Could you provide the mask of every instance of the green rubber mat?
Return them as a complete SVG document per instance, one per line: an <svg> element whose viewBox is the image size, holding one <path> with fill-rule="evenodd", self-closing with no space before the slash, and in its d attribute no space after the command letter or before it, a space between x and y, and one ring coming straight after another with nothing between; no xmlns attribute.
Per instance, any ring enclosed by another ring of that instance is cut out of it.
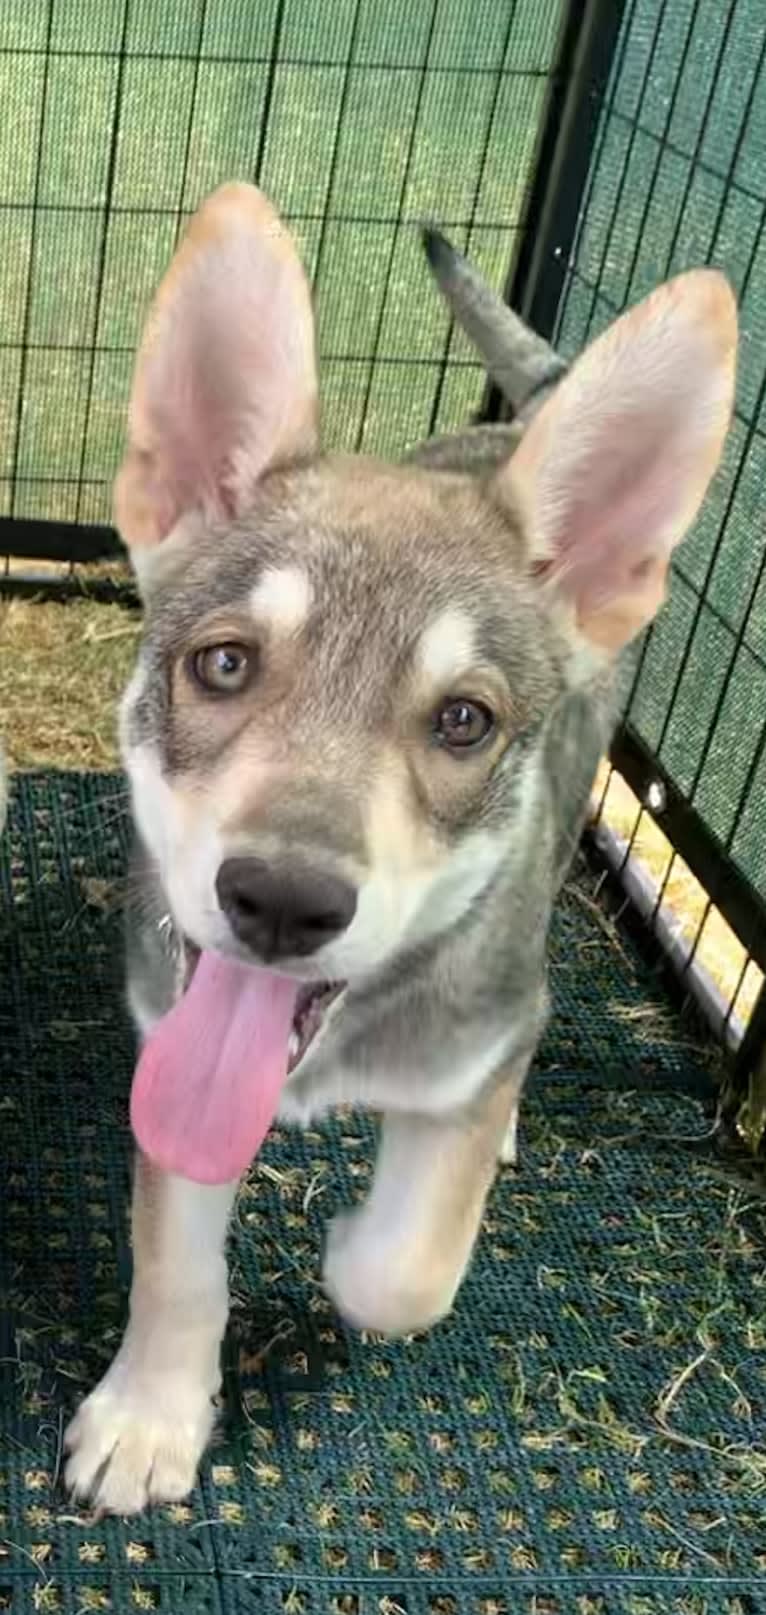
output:
<svg viewBox="0 0 766 1615"><path fill-rule="evenodd" d="M558 1010L524 1108L521 1169L500 1173L474 1264L453 1317L426 1337L395 1345L349 1335L323 1300L317 1279L323 1225L334 1207L365 1192L374 1132L367 1120L343 1117L307 1135L275 1130L240 1197L232 1245L233 1326L227 1343L223 1429L190 1500L129 1521L93 1519L73 1506L60 1485L62 1430L69 1411L106 1365L119 1337L129 1275L127 1098L132 1038L121 1006L119 906L125 847L124 792L119 779L34 775L18 781L0 863L0 1093L2 1317L0 1323L0 1607L20 1611L181 1611L188 1615L731 1615L766 1610L766 1287L763 1202L720 1163L704 1139L710 1123L700 1098L716 1058L664 999L649 968L597 909L584 868L563 897L555 928L552 978Z"/></svg>

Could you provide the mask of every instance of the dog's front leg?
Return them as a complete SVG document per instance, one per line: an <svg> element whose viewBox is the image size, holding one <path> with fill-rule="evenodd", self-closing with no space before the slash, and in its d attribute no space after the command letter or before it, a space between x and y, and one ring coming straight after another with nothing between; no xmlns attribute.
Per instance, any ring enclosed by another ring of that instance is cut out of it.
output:
<svg viewBox="0 0 766 1615"><path fill-rule="evenodd" d="M359 1209L336 1217L329 1231L324 1274L326 1289L341 1313L353 1326L392 1335L405 1334L431 1325L449 1312L471 1255L512 1107L518 1100L528 1065L526 1058L504 1073L478 1101L463 1110L440 1116L389 1113L384 1117L380 1147L371 1194Z"/></svg>
<svg viewBox="0 0 766 1615"><path fill-rule="evenodd" d="M150 1501L175 1500L185 1496L194 1484L197 1467L214 1422L213 1399L220 1386L220 1348L229 1308L224 1235L237 1184L206 1188L160 1172L141 1157L137 1159L133 1203L133 1247L134 1269L129 1322L117 1356L99 1385L81 1406L67 1432L67 1482L78 1497L89 1497L97 1507L119 1514L134 1513Z"/></svg>

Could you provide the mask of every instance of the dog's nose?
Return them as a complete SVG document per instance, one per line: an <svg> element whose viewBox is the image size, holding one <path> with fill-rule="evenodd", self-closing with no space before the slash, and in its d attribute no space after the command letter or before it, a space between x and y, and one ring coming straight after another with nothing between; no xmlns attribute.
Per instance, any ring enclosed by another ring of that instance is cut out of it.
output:
<svg viewBox="0 0 766 1615"><path fill-rule="evenodd" d="M216 880L217 900L238 939L265 961L312 954L347 928L356 910L357 896L353 887L336 876L324 872L274 867L256 858L230 858L220 866Z"/></svg>

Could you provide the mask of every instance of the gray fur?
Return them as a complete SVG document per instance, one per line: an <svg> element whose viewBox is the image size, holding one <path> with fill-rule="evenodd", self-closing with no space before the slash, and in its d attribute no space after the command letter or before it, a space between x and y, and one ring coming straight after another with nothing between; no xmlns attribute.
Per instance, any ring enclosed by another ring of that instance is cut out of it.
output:
<svg viewBox="0 0 766 1615"><path fill-rule="evenodd" d="M633 622L591 614L587 588L561 586L567 559L550 543L551 445L542 420L537 444L520 431L566 367L500 303L441 237L426 238L437 280L520 414L511 427L481 428L424 446L401 467L369 459L322 457L315 432L310 298L291 244L265 199L249 187L223 187L197 215L150 316L130 417L133 436L120 474L118 507L147 605L144 645L121 715L124 755L144 851L136 865L128 997L144 1034L183 990L199 949L294 977L296 1011L276 1054L283 1116L303 1123L340 1101L382 1112L381 1142L369 1195L329 1224L323 1284L341 1315L354 1326L391 1335L412 1334L450 1311L472 1250L498 1159L515 1160L515 1127L523 1082L547 1013L546 947L552 907L572 857L614 717L618 679L606 646L622 640ZM190 1490L220 1383L219 1351L226 1319L225 1225L235 1185L219 1182L247 1166L254 1126L215 1153L235 1117L210 1108L227 1103L226 1078L248 1107L268 1071L229 1066L230 1031L244 1034L257 1011L257 978L217 962L224 997L238 978L233 1026L212 1015L218 1066L195 1117L164 1111L170 1137L151 1135L158 1112L141 1111L135 1128L154 1160L138 1158L133 1224L134 1279L127 1335L106 1378L82 1407L67 1435L71 1487L119 1514ZM233 286L266 253L268 285L292 283L261 372L258 348L242 349L246 370L235 372L248 301L222 311L210 267L231 268ZM262 903L263 865L288 877L310 872L303 893L352 886L353 918L334 909L297 915L309 922L307 952L282 897ZM236 862L245 885L230 903L223 875ZM197 980L196 1016L204 1015L205 965ZM194 987L178 1061L192 1038ZM224 376L209 343L222 343ZM187 1073L176 1063L169 1075L178 1084Z"/></svg>
<svg viewBox="0 0 766 1615"><path fill-rule="evenodd" d="M586 811L593 778L610 730L608 702L584 701L577 694L567 695L536 737L533 760L537 793L534 834L486 888L459 925L426 946L402 956L375 981L359 989L349 988L342 1010L285 1090L285 1112L303 1119L324 1108L324 1095L341 1093L355 1103L386 1110L431 1109L441 1085L456 1067L469 1066L487 1028L508 1024L503 1065L531 1058L547 1015L546 945L553 902L571 861ZM570 744L563 754L557 748L562 729L568 732Z"/></svg>
<svg viewBox="0 0 766 1615"><path fill-rule="evenodd" d="M455 318L479 352L489 373L511 405L517 420L528 421L566 372L566 362L491 290L468 260L459 253L443 234L433 229L424 229L423 235L424 248L435 279Z"/></svg>
<svg viewBox="0 0 766 1615"><path fill-rule="evenodd" d="M317 605L306 683L297 689L290 718L298 803L306 798L300 787L301 758L314 746L330 756L337 729L343 739L338 765L351 802L367 768L367 737L386 721L385 701L395 701L399 678L409 674L409 649L424 624L423 596L431 609L464 602L526 712L526 720L469 820L443 827L457 847L463 834L483 824L507 846L507 856L457 925L399 954L371 977L348 985L343 1001L286 1085L283 1113L304 1119L339 1099L389 1111L439 1108L455 1068L470 1066L478 1047L503 1036L503 1064L530 1060L546 1016L546 946L552 906L576 847L598 762L608 743L614 716L612 672L577 662L538 598L522 581L521 555L512 564L516 534L488 508L483 479L509 456L522 434L516 424L476 429L423 445L410 459L442 490L433 497L433 532L424 532L414 520L412 544L398 544L395 579L388 575L389 558L363 534L335 533L323 508L312 513L312 468L278 477L244 525L197 547L179 585L161 589L150 600L144 656L147 678L129 722L132 742L153 738L171 775L183 752L162 667L183 623L209 605L210 593L233 602L252 586L264 561L300 559L311 580ZM168 910L155 865L140 853L136 874L141 896L133 923L152 935L130 943L130 966L136 997L169 1009L178 986L172 972L158 967L157 918ZM547 387L565 366L530 332L496 371L518 401L533 386L539 401L542 368ZM358 829L350 812L344 817L342 794L329 799L323 830L321 792L314 805L309 846L322 860L336 859L345 824L350 850ZM274 834L295 819L289 793L275 805ZM369 463L372 509L386 508L386 495L374 496L375 477L392 475ZM476 304L483 318L495 308L491 293ZM504 341L506 309L490 327ZM520 823L521 792L527 792L526 818Z"/></svg>

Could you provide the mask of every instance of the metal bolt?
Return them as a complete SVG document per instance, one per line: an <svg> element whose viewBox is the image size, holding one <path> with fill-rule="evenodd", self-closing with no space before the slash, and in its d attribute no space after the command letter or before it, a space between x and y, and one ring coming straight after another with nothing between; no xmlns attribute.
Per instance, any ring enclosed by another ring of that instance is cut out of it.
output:
<svg viewBox="0 0 766 1615"><path fill-rule="evenodd" d="M653 814L658 815L664 811L667 803L667 794L664 785L658 779L649 783L646 793L646 806Z"/></svg>

